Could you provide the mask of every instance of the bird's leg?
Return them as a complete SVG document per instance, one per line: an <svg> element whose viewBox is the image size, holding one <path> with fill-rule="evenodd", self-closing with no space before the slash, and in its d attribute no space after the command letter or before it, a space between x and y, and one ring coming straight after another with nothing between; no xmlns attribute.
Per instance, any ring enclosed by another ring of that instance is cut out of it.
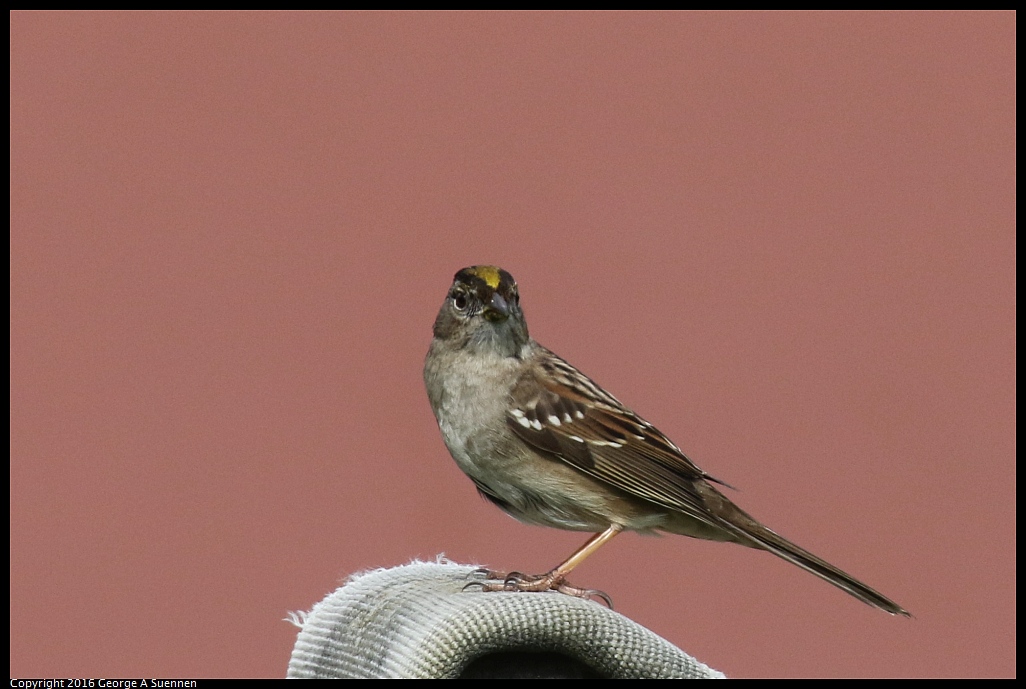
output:
<svg viewBox="0 0 1026 689"><path fill-rule="evenodd" d="M603 532L594 535L561 564L546 574L530 576L515 572L506 573L478 569L478 573L484 574L486 581L479 584L484 592L499 591L524 591L535 592L553 590L573 596L587 598L593 596L601 597L612 607L609 596L600 591L572 586L566 579L570 572L601 546L622 531L623 526L614 524Z"/></svg>
<svg viewBox="0 0 1026 689"><path fill-rule="evenodd" d="M553 576L558 581L564 580L567 575L600 547L622 531L624 526L617 524L613 524L603 532L593 536L583 545L562 563L546 576Z"/></svg>

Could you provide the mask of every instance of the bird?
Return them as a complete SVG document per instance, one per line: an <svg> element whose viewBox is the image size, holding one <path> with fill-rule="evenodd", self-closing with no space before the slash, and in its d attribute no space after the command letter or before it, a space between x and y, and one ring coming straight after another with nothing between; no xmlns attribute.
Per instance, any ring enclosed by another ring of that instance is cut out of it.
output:
<svg viewBox="0 0 1026 689"><path fill-rule="evenodd" d="M819 577L865 603L894 615L911 616L902 606L824 560L775 533L736 506L717 486L733 488L703 471L665 435L584 374L531 337L521 305L517 283L509 272L494 265L475 265L458 270L433 324L433 338L425 360L424 379L430 404L448 451L482 496L522 523L595 533L587 542L551 571L540 575L484 570L483 591L556 591L580 597L600 596L612 607L608 594L571 585L568 574L597 549L623 531L675 534L742 545L771 553Z"/></svg>

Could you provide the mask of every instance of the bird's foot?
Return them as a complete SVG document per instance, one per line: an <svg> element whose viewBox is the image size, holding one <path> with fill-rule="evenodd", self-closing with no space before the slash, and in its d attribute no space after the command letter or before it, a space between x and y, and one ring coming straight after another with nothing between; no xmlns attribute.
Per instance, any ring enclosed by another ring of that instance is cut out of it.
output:
<svg viewBox="0 0 1026 689"><path fill-rule="evenodd" d="M576 587L569 583L557 568L543 575L528 575L518 572L509 572L495 571L482 568L472 571L471 576L483 577L482 580L470 582L463 588L478 587L484 592L535 592L554 591L584 599L601 598L611 610L613 606L611 597L603 591Z"/></svg>

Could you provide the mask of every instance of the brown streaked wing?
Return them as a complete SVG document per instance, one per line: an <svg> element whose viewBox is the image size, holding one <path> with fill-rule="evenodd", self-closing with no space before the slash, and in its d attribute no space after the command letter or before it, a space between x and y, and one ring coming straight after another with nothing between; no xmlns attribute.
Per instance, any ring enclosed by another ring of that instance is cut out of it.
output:
<svg viewBox="0 0 1026 689"><path fill-rule="evenodd" d="M523 440L540 451L563 461L591 476L638 497L688 514L704 522L718 526L721 522L709 514L694 482L709 478L657 429L621 405L603 390L603 402L581 387L596 385L560 359L560 369L569 369L582 378L581 385L574 385L575 376L560 375L543 378L535 374L524 375L512 391L514 406L507 419L509 427Z"/></svg>

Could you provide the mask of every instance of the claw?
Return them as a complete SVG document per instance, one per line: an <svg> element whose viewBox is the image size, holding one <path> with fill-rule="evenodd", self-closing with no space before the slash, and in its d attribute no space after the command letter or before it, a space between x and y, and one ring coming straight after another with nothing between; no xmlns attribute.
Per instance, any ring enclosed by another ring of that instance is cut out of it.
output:
<svg viewBox="0 0 1026 689"><path fill-rule="evenodd" d="M599 598L604 601L609 609L613 609L613 604L610 596L603 591L595 589L585 589L574 586L563 580L563 582L552 585L552 589L564 594L586 599Z"/></svg>
<svg viewBox="0 0 1026 689"><path fill-rule="evenodd" d="M487 580L504 580L510 575L505 572L493 570L483 567L473 570L468 574L468 578L478 576L482 577Z"/></svg>
<svg viewBox="0 0 1026 689"><path fill-rule="evenodd" d="M522 573L514 571L506 574L503 578L503 584L507 587L513 587L508 590L517 590L516 588L519 584L530 581L530 578Z"/></svg>
<svg viewBox="0 0 1026 689"><path fill-rule="evenodd" d="M613 603L610 596L603 591L594 589L586 589L586 598L594 598L596 597L602 599L610 610L614 609Z"/></svg>
<svg viewBox="0 0 1026 689"><path fill-rule="evenodd" d="M471 572L469 576L483 576L483 579L469 582L463 587L463 591L476 587L483 592L541 592L552 591L580 598L589 599L598 598L613 610L613 604L610 596L602 591L594 589L584 589L571 585L556 569L544 575L526 575L520 572L503 572L480 568Z"/></svg>

